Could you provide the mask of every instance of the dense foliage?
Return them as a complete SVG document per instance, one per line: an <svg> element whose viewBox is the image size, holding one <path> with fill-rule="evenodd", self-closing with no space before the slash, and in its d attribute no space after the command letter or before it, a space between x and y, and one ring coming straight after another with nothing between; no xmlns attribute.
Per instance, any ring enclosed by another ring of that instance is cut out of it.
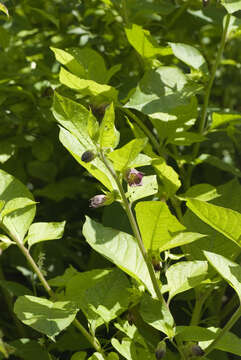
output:
<svg viewBox="0 0 241 360"><path fill-rule="evenodd" d="M1 306L0 327L0 359L47 360L146 360L165 359L169 360L201 358L226 360L241 358L241 267L240 263L241 231L241 49L241 0L235 0L25 0L2 0L0 4L0 101L1 107L0 140L0 295Z"/></svg>

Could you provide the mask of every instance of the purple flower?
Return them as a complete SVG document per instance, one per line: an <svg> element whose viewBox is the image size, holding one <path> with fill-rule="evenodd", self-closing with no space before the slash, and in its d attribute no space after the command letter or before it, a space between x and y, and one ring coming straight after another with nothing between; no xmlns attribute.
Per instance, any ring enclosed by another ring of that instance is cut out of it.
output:
<svg viewBox="0 0 241 360"><path fill-rule="evenodd" d="M140 172L133 168L132 168L128 170L127 171L125 176L127 183L128 181L128 185L132 187L133 186L142 186L142 179L144 175L142 172Z"/></svg>
<svg viewBox="0 0 241 360"><path fill-rule="evenodd" d="M107 199L106 195L102 194L94 196L90 200L90 207L94 208L98 208L99 207L104 206Z"/></svg>

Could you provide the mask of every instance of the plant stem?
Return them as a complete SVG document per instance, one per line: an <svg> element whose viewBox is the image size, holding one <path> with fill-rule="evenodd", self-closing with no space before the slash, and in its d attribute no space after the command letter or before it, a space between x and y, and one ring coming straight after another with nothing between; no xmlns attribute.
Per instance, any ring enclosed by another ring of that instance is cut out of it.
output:
<svg viewBox="0 0 241 360"><path fill-rule="evenodd" d="M157 297L160 301L165 303L165 301L161 293L159 285L157 279L155 275L154 269L151 262L150 261L142 240L140 232L129 202L128 201L123 188L116 173L115 172L108 163L108 162L101 150L100 152L100 156L105 165L114 179L115 181L121 196L125 210L129 220L133 233L143 257L147 267L152 283L154 289Z"/></svg>
<svg viewBox="0 0 241 360"><path fill-rule="evenodd" d="M188 7L192 0L190 0L184 3L183 4L177 11L170 21L167 27L168 30L173 26L178 19Z"/></svg>
<svg viewBox="0 0 241 360"><path fill-rule="evenodd" d="M162 155L160 153L160 145L155 137L152 133L142 121L131 111L127 108L121 107L123 106L118 106L118 108L122 111L129 117L133 119L143 131L150 140L154 148L158 154L158 155Z"/></svg>
<svg viewBox="0 0 241 360"><path fill-rule="evenodd" d="M2 223L1 226L3 229L10 237L16 244L25 257L35 273L38 277L42 285L50 297L54 297L54 292L49 285L47 281L41 272L37 264L36 264L29 251L18 237L9 231L8 230ZM97 339L91 336L85 328L81 324L76 318L73 322L73 324L86 338L95 349L98 352L104 353Z"/></svg>
<svg viewBox="0 0 241 360"><path fill-rule="evenodd" d="M233 309L237 307L239 303L239 299L236 293L235 293L229 302L221 309L220 314L220 319L221 321L226 318Z"/></svg>
<svg viewBox="0 0 241 360"><path fill-rule="evenodd" d="M196 291L196 300L190 323L190 326L196 326L199 324L201 315L202 308L205 301L213 289L211 287L210 289L205 292L206 293L198 294Z"/></svg>
<svg viewBox="0 0 241 360"><path fill-rule="evenodd" d="M199 134L203 134L205 127L206 122L208 105L209 105L210 96L216 73L218 67L220 63L223 53L227 36L227 33L230 21L231 15L227 13L220 44L216 58L212 68L209 81L205 90L204 102L203 104L200 121L198 127L198 131L197 131ZM193 160L197 157L200 147L200 143L196 143L193 148L192 155ZM188 169L188 179L189 179L188 183L190 183L190 180L194 166L190 165Z"/></svg>
<svg viewBox="0 0 241 360"><path fill-rule="evenodd" d="M205 352L205 356L209 354L215 347L221 338L231 329L233 325L237 322L241 315L241 304L239 307L224 327L218 334L217 336L210 345L206 348Z"/></svg>

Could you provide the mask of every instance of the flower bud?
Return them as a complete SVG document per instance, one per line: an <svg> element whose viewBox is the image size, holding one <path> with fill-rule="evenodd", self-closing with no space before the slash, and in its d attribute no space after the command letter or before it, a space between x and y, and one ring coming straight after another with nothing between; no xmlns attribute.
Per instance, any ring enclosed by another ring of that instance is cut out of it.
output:
<svg viewBox="0 0 241 360"><path fill-rule="evenodd" d="M87 163L88 162L92 161L95 157L95 154L91 151L88 150L86 151L82 154L81 159L82 161Z"/></svg>
<svg viewBox="0 0 241 360"><path fill-rule="evenodd" d="M144 175L143 173L136 170L137 169L132 168L127 170L125 175L126 181L127 181L129 186L133 187L134 186L141 186L142 184L142 179Z"/></svg>
<svg viewBox="0 0 241 360"><path fill-rule="evenodd" d="M193 355L199 357L197 356L202 356L204 355L204 351L203 350L199 345L195 344L193 346L192 344L191 351L191 352Z"/></svg>
<svg viewBox="0 0 241 360"><path fill-rule="evenodd" d="M107 198L106 195L102 194L94 196L90 200L90 207L94 208L98 208L99 207L104 206Z"/></svg>
<svg viewBox="0 0 241 360"><path fill-rule="evenodd" d="M156 359L159 360L163 358L164 358L164 357L166 353L166 345L165 341L162 341L158 343L155 353Z"/></svg>

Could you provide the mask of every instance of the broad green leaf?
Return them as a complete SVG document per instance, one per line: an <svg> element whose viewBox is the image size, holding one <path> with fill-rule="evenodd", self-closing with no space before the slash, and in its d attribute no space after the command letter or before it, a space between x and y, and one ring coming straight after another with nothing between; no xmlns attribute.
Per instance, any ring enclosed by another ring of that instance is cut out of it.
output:
<svg viewBox="0 0 241 360"><path fill-rule="evenodd" d="M205 261L187 261L181 262L175 264L171 266L167 269L166 274L168 284L169 292L169 301L176 295L180 293L195 287L199 285L204 279L207 274L208 267L208 263Z"/></svg>
<svg viewBox="0 0 241 360"><path fill-rule="evenodd" d="M229 40L233 39L237 37L238 38L240 37L241 29L241 19L237 17L231 15L229 25L228 27L226 39ZM226 15L223 20L223 24L227 23L226 22ZM234 63L232 64L236 65L237 63L234 59L233 61Z"/></svg>
<svg viewBox="0 0 241 360"><path fill-rule="evenodd" d="M66 293L67 299L76 303L79 308L83 311L88 320L91 324L91 328L95 329L104 323L108 323L122 313L128 308L130 294L128 290L130 285L128 280L124 273L117 268L110 270L95 270L79 273L74 276L67 282Z"/></svg>
<svg viewBox="0 0 241 360"><path fill-rule="evenodd" d="M110 352L109 354L108 352L107 359L108 360L119 360L119 358L118 354L114 352Z"/></svg>
<svg viewBox="0 0 241 360"><path fill-rule="evenodd" d="M157 180L155 175L151 175L149 176L144 176L142 180L142 185L140 186L129 186L128 184L128 191L126 194L130 202L133 202L148 196L156 194L158 191L158 185Z"/></svg>
<svg viewBox="0 0 241 360"><path fill-rule="evenodd" d="M12 241L6 236L2 234L0 234L0 252L2 252L7 249L10 245L12 245L16 244L16 243Z"/></svg>
<svg viewBox="0 0 241 360"><path fill-rule="evenodd" d="M167 195L167 197L170 197L174 195L177 191L181 185L178 174L176 172L171 166L167 165L164 159L160 157L161 158L155 159L152 161L152 165L154 168L164 187L164 190Z"/></svg>
<svg viewBox="0 0 241 360"><path fill-rule="evenodd" d="M83 48L81 49L77 47L69 48L64 50L52 47L50 48L54 53L57 61L66 66L69 71L80 78L89 80L93 80L99 83L104 83L107 76L107 72L104 60L100 54L94 50L89 48Z"/></svg>
<svg viewBox="0 0 241 360"><path fill-rule="evenodd" d="M219 113L213 112L212 115L212 123L210 129L211 130L217 128L221 126L228 125L231 123L240 123L241 121L241 114Z"/></svg>
<svg viewBox="0 0 241 360"><path fill-rule="evenodd" d="M180 231L184 230L186 228L181 224L179 223L175 216L172 215L169 210L167 205L163 202L159 201L146 201L144 202L139 202L135 208L137 220L138 224L146 250L154 251L159 249L171 240L173 234Z"/></svg>
<svg viewBox="0 0 241 360"><path fill-rule="evenodd" d="M125 359L130 360L138 360L142 359L148 360L152 360L156 359L154 353L151 353L148 347L141 346L141 345L136 343L132 340L128 338L123 338L121 342L119 342L116 338L112 338L111 343L112 345Z"/></svg>
<svg viewBox="0 0 241 360"><path fill-rule="evenodd" d="M28 234L25 240L28 242L29 247L30 247L34 244L44 241L51 240L59 239L62 238L64 231L65 224L66 222L64 221L62 222L55 222L49 223L45 222L33 223L30 227L28 233Z"/></svg>
<svg viewBox="0 0 241 360"><path fill-rule="evenodd" d="M185 214L183 218L183 224L187 227L188 231L197 232L208 235L205 238L197 240L195 243L191 243L184 246L184 253L190 254L192 260L202 260L206 259L203 254L203 250L205 250L221 254L222 255L234 260L240 251L240 247L235 243L231 241L227 241L227 237L210 226L195 215L192 211L188 209ZM219 206L228 207L236 211L241 212L241 187L237 179L235 179L225 184L217 187L217 194L220 196L211 200L212 203Z"/></svg>
<svg viewBox="0 0 241 360"><path fill-rule="evenodd" d="M80 352L75 352L77 353L73 354L70 360L85 360L86 358L87 353L82 351L78 351Z"/></svg>
<svg viewBox="0 0 241 360"><path fill-rule="evenodd" d="M36 202L30 199L29 199L22 197L17 197L13 199L8 201L0 213L0 218L2 218L2 219L7 215L9 215L17 210L23 209L29 207L29 206L31 207L36 204Z"/></svg>
<svg viewBox="0 0 241 360"><path fill-rule="evenodd" d="M166 48L162 47L161 48L155 40L155 39L151 37L150 33L148 30L144 30L141 26L134 24L133 23L131 28L126 28L125 31L129 42L142 57L147 58L151 58L160 55L164 56L169 55L172 53L171 49L167 47Z"/></svg>
<svg viewBox="0 0 241 360"><path fill-rule="evenodd" d="M118 131L116 130L115 125L115 113L113 103L111 103L109 107L105 110L105 114L103 119L101 123L99 132L100 132L99 136L99 140L100 148L113 148L113 149L118 145L120 136Z"/></svg>
<svg viewBox="0 0 241 360"><path fill-rule="evenodd" d="M15 236L21 241L22 241L28 229L34 218L36 209L35 204L30 205L30 202L34 200L32 195L26 187L18 180L13 177L2 170L0 170L0 200L7 202L12 201L17 198L22 198L21 204L21 208L17 209L4 217L2 221L3 226L11 233ZM1 222L0 225L1 228Z"/></svg>
<svg viewBox="0 0 241 360"><path fill-rule="evenodd" d="M241 247L241 213L238 212L231 209L218 206L202 201L195 199L188 199L187 204L188 208L196 214L201 220L205 222L216 230L220 232L231 240L235 242Z"/></svg>
<svg viewBox="0 0 241 360"><path fill-rule="evenodd" d="M87 217L83 229L83 234L91 247L96 251L107 258L110 261L119 267L128 274L145 285L151 294L155 297L155 294L149 273L145 262L135 239L129 234L107 227L105 227Z"/></svg>
<svg viewBox="0 0 241 360"><path fill-rule="evenodd" d="M100 353L96 352L93 354L93 355L88 358L88 360L105 360L104 356Z"/></svg>
<svg viewBox="0 0 241 360"><path fill-rule="evenodd" d="M17 357L18 359L29 360L49 360L49 354L47 351L38 341L25 338L21 338L10 343L11 348L14 350L14 357Z"/></svg>
<svg viewBox="0 0 241 360"><path fill-rule="evenodd" d="M194 341L198 342L202 349L206 349L209 344L215 339L218 333L222 329L211 327L207 328L196 326L179 326L176 328L177 332L176 337L181 341ZM234 334L230 332L226 332L220 339L216 344L215 348L223 351L228 352L241 356L241 340Z"/></svg>
<svg viewBox="0 0 241 360"><path fill-rule="evenodd" d="M44 334L52 339L72 323L76 315L77 311L76 307L69 301L55 302L42 298L27 295L19 297L15 303L14 307L14 311L19 319L26 325L30 326L36 330Z"/></svg>
<svg viewBox="0 0 241 360"><path fill-rule="evenodd" d="M174 320L167 306L163 301L162 303L157 299L151 298L148 294L144 294L141 301L140 310L140 314L145 322L146 322L151 326L164 333L171 339L175 335Z"/></svg>
<svg viewBox="0 0 241 360"><path fill-rule="evenodd" d="M67 284L71 279L73 277L78 274L78 271L70 265L65 271L63 275L59 276L56 277L49 280L48 281L49 285L53 286L54 287L65 287Z"/></svg>
<svg viewBox="0 0 241 360"><path fill-rule="evenodd" d="M3 12L9 17L9 13L7 7L2 3L0 3L0 11Z"/></svg>
<svg viewBox="0 0 241 360"><path fill-rule="evenodd" d="M241 10L241 0L221 0L222 5L224 6L229 14L231 14L237 11Z"/></svg>
<svg viewBox="0 0 241 360"><path fill-rule="evenodd" d="M188 79L179 68L162 66L154 70L150 70L145 73L129 101L125 106L131 108L141 111L152 118L158 119L160 123L164 122L163 127L167 121L170 128L169 130L166 123L165 132L174 132L182 124L191 119L195 119L197 115L197 104L191 98L197 90L197 85L190 85ZM166 138L166 133L165 133L161 137ZM158 124L157 120L154 124Z"/></svg>
<svg viewBox="0 0 241 360"><path fill-rule="evenodd" d="M15 152L15 148L14 144L12 144L9 140L5 140L0 142L0 163L4 163L10 159L14 154Z"/></svg>
<svg viewBox="0 0 241 360"><path fill-rule="evenodd" d="M187 44L179 43L169 43L175 56L189 66L194 69L202 72L206 74L208 73L208 69L206 61L202 54L201 54L199 50L194 47Z"/></svg>
<svg viewBox="0 0 241 360"><path fill-rule="evenodd" d="M100 102L101 101L115 102L117 101L118 93L116 89L108 85L106 85L100 84L92 80L81 79L75 75L72 74L63 68L61 68L59 76L60 82L68 87L81 93L82 96L85 96L98 97Z"/></svg>
<svg viewBox="0 0 241 360"><path fill-rule="evenodd" d="M206 140L205 136L193 132L189 132L183 131L181 132L177 132L171 136L169 138L167 142L168 143L169 143L180 146L188 146L193 144L194 143L202 142L202 141Z"/></svg>
<svg viewBox="0 0 241 360"><path fill-rule="evenodd" d="M162 244L159 249L160 252L177 247L187 244L191 243L206 236L206 235L198 233L186 232L181 232L173 237L168 241L167 242Z"/></svg>
<svg viewBox="0 0 241 360"><path fill-rule="evenodd" d="M12 296L13 296L32 295L32 291L30 290L26 287L20 283L19 283L12 281L0 280L0 285L2 288L7 290L11 295Z"/></svg>
<svg viewBox="0 0 241 360"><path fill-rule="evenodd" d="M37 160L42 161L44 162L49 160L50 156L52 155L53 149L53 145L51 141L47 138L42 138L37 140L33 143L32 150L33 155L35 156Z"/></svg>
<svg viewBox="0 0 241 360"><path fill-rule="evenodd" d="M133 167L133 162L134 164L135 160L146 144L147 140L146 138L138 138L140 139L135 139L131 141L122 147L108 154L108 157L113 163L116 171L124 171L125 169Z"/></svg>
<svg viewBox="0 0 241 360"><path fill-rule="evenodd" d="M26 7L32 12L36 13L36 15L42 17L46 19L52 23L58 28L59 28L59 19L54 16L48 12L40 9L39 8L35 8L28 6Z"/></svg>
<svg viewBox="0 0 241 360"><path fill-rule="evenodd" d="M229 260L221 255L206 251L204 251L204 253L207 259L220 275L232 286L237 293L239 297L239 298L241 302L241 266L238 264Z"/></svg>
<svg viewBox="0 0 241 360"><path fill-rule="evenodd" d="M81 158L84 152L88 150L90 151L97 152L96 147L89 135L88 130L88 122L89 116L93 116L85 107L73 101L58 94L55 95L54 102L53 113L58 122L68 130L61 128L60 131L60 140L76 160L109 189L112 190L113 186L110 179L106 174L107 170L102 161L97 157L89 163L83 162Z"/></svg>
<svg viewBox="0 0 241 360"><path fill-rule="evenodd" d="M178 195L178 198L182 200L186 200L189 198L193 198L204 201L208 201L214 199L218 197L220 197L220 195L215 187L209 184L208 184L202 183L204 184L198 184L191 187L186 191L186 193Z"/></svg>

